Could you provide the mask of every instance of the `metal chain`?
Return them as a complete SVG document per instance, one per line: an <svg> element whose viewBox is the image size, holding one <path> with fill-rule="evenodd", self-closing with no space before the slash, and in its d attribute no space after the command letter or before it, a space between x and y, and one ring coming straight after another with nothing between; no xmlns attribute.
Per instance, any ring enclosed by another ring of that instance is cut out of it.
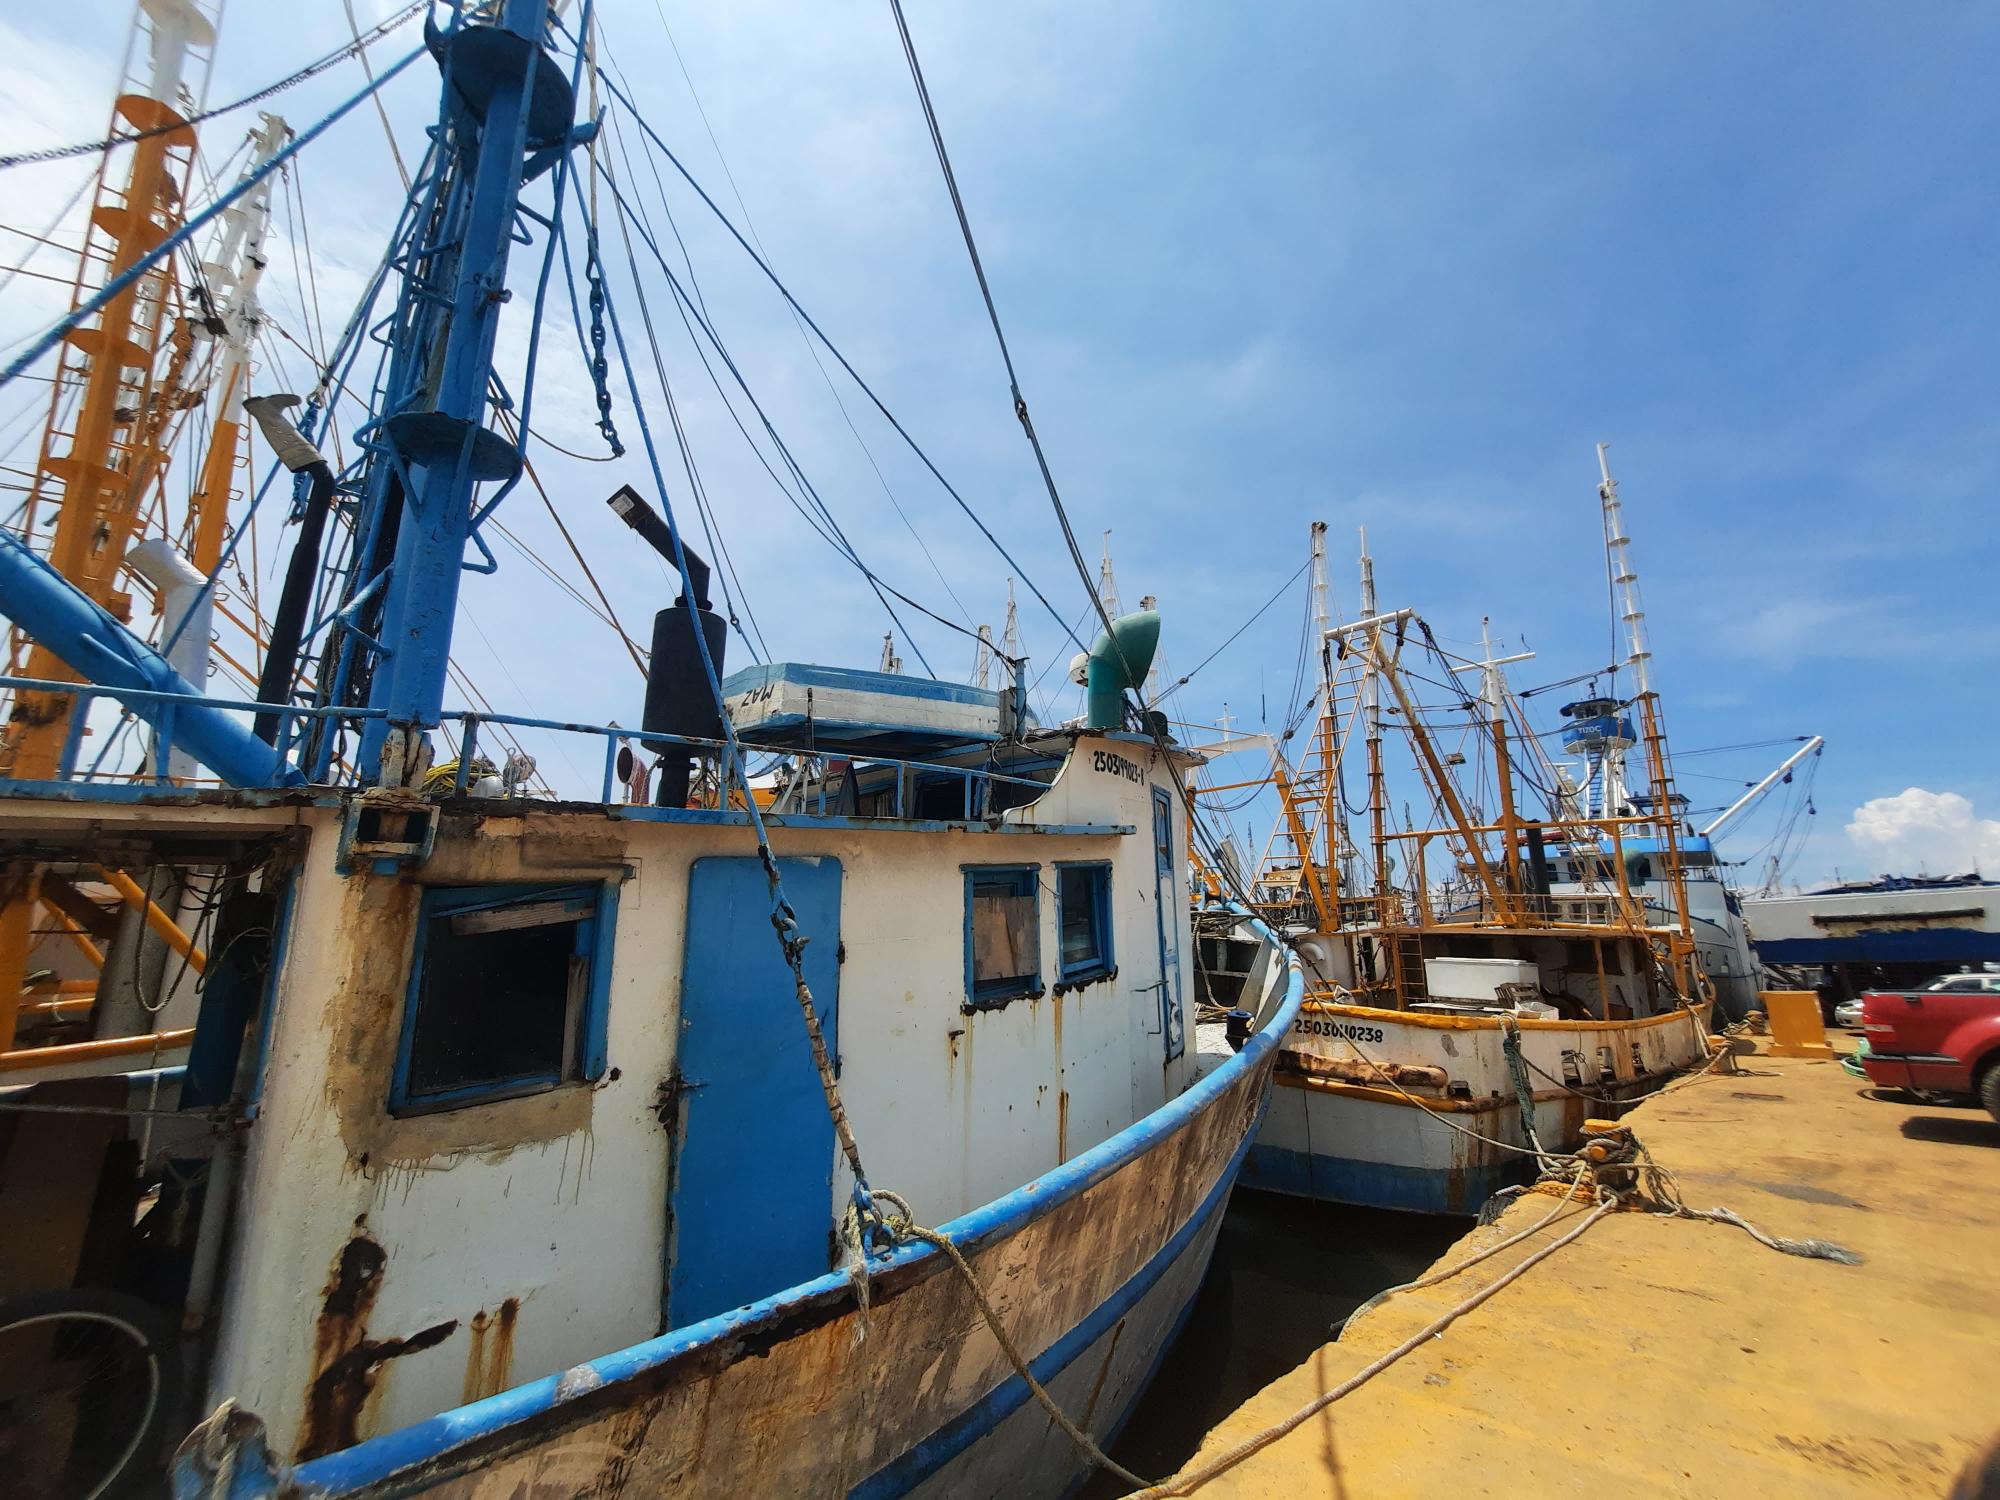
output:
<svg viewBox="0 0 2000 1500"><path fill-rule="evenodd" d="M596 404L599 412L598 427L615 457L623 457L625 450L616 430L612 415L612 400L608 383L607 337L604 319L605 294L597 231L594 218L587 227L585 268L591 323L589 334L591 347L590 372L594 383Z"/></svg>

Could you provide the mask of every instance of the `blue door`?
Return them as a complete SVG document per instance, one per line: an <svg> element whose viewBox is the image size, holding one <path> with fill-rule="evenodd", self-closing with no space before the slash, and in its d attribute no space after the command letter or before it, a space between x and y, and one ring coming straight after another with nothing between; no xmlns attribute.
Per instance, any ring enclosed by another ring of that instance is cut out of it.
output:
<svg viewBox="0 0 2000 1500"><path fill-rule="evenodd" d="M825 1272L829 1268L835 1143L791 977L772 927L767 879L756 858L706 858L695 861L690 875L678 1063L681 1106L670 1195L664 1327L676 1328L746 1304ZM835 858L785 858L778 861L785 892L808 939L803 964L830 1051L838 1058L836 1036L841 867Z"/></svg>
<svg viewBox="0 0 2000 1500"><path fill-rule="evenodd" d="M1178 939L1187 908L1186 883L1181 864L1174 858L1174 809L1169 793L1155 787L1153 794L1154 839L1156 852L1156 912L1158 924L1161 971L1159 991L1165 1057L1168 1061L1181 1056L1185 1048Z"/></svg>

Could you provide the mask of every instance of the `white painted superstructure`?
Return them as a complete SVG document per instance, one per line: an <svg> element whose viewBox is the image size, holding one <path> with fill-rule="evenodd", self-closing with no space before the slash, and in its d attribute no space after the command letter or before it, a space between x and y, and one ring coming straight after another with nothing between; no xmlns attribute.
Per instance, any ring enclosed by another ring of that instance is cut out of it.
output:
<svg viewBox="0 0 2000 1500"><path fill-rule="evenodd" d="M237 1449L239 1494L270 1494L291 1483L332 1493L465 1492L459 1482L570 1484L578 1423L609 1422L598 1456L623 1455L603 1494L656 1494L669 1475L700 1471L705 1492L1001 1494L1068 1484L1083 1460L1033 1406L942 1256L911 1242L875 1264L866 1338L841 1249L853 1179L831 1143L798 1181L724 1204L687 1196L695 1150L755 1181L762 1164L700 1114L724 1082L688 1062L691 1047L751 1060L749 1111L824 1127L819 1086L797 1068L801 1023L762 903L732 914L699 907L705 870L762 875L742 817L705 811L471 797L431 806L435 827L420 864L383 857L369 798L323 789L247 795L164 790L145 801L13 800L0 818L0 838L87 849L105 839L144 843L154 859L253 860L275 916L263 1004L238 1064L255 1116L216 1160L235 1189L204 1401L232 1410L231 1442L257 1430L271 1457ZM1015 751L1054 765L1038 798L978 822L767 814L772 851L795 897L842 1100L875 1188L892 1190L971 1255L1037 1374L1101 1435L1137 1397L1200 1280L1228 1192L1268 1095L1276 1034L1197 1074L1179 753L1136 734L1045 735ZM582 1075L468 1098L411 1096L413 1007L432 1002L423 946L446 932L507 932L565 918L566 901L596 914L591 960ZM758 1261L767 1208L807 1219L809 1261L800 1274L677 1314L688 1256ZM1008 937L1030 956L1016 994L983 998L973 986L975 876L1015 875L1035 915ZM1245 1006L1281 1030L1303 990L1297 963L1263 962ZM1105 896L1085 972L1071 878ZM743 923L724 970L695 966L705 926ZM853 1401L820 1401L834 1357L849 1368ZM831 879L840 894L835 919L807 899ZM714 1442L661 1412L713 1419ZM759 1010L775 962L783 1004ZM463 905L519 891L529 905Z"/></svg>

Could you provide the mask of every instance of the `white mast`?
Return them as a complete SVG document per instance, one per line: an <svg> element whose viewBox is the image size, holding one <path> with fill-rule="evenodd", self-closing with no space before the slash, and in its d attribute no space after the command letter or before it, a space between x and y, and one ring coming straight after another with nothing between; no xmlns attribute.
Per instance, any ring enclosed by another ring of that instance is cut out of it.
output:
<svg viewBox="0 0 2000 1500"><path fill-rule="evenodd" d="M1007 604L1000 646L1001 653L1010 663L1022 660L1025 655L1019 629L1017 608L1014 590L1014 580L1010 577L1007 582Z"/></svg>
<svg viewBox="0 0 2000 1500"><path fill-rule="evenodd" d="M1614 597L1614 626L1621 628L1632 687L1625 696L1628 701L1646 696L1651 691L1650 658L1643 607L1616 484L1608 471L1607 444L1596 445L1601 477L1599 488L1607 559ZM1614 713L1611 731L1602 744L1592 813L1618 814L1630 803L1625 772L1626 752L1635 741L1626 722Z"/></svg>
<svg viewBox="0 0 2000 1500"><path fill-rule="evenodd" d="M1164 651L1157 649L1141 692L1142 705L1149 708L1157 707L1164 694L1162 674L1165 657ZM1157 610L1157 596L1148 594L1141 597L1140 606L1141 610Z"/></svg>
<svg viewBox="0 0 2000 1500"><path fill-rule="evenodd" d="M1602 506L1605 542L1627 646L1627 666L1633 674L1634 698L1650 692L1650 660L1637 574L1629 555L1630 538L1625 531L1616 483L1611 477L1606 456L1608 444L1595 445L1602 477L1599 492Z"/></svg>
<svg viewBox="0 0 2000 1500"><path fill-rule="evenodd" d="M1109 538L1112 533L1108 528L1103 534L1100 573L1098 588L1099 598L1106 614L1114 621L1122 615L1109 547Z"/></svg>
<svg viewBox="0 0 2000 1500"><path fill-rule="evenodd" d="M977 628L977 640L975 661L972 679L973 686L983 689L988 688L994 649L992 627L988 624L979 624Z"/></svg>
<svg viewBox="0 0 2000 1500"><path fill-rule="evenodd" d="M1110 530L1106 530L1103 535L1098 594L1105 613L1112 621L1120 618L1123 612L1109 549ZM1142 705L1155 708L1163 694L1162 683L1163 653L1157 650L1140 693ZM1157 598L1146 594L1140 601L1140 609L1156 609Z"/></svg>
<svg viewBox="0 0 2000 1500"><path fill-rule="evenodd" d="M1456 665L1451 670L1456 674L1478 671L1482 674L1481 696L1491 719L1497 719L1504 711L1506 688L1503 666L1533 659L1536 653L1527 651L1503 657L1495 657L1489 617L1482 617L1482 658L1481 662Z"/></svg>
<svg viewBox="0 0 2000 1500"><path fill-rule="evenodd" d="M220 325L221 346L213 386L217 394L216 414L237 421L243 398L248 395L251 347L264 319L256 292L268 260L266 249L274 177L269 177L223 212L223 230L213 254L202 263L203 281L214 304L207 309ZM264 114L262 127L252 133L251 153L244 175L254 174L280 150L292 134L284 117ZM197 340L215 336L213 324L197 328Z"/></svg>
<svg viewBox="0 0 2000 1500"><path fill-rule="evenodd" d="M903 667L903 660L895 653L893 632L884 635L879 671L889 674L900 674Z"/></svg>
<svg viewBox="0 0 2000 1500"><path fill-rule="evenodd" d="M1319 657L1319 691L1322 712L1330 710L1330 658L1326 646L1326 638L1331 625L1325 546L1326 522L1316 521L1311 524L1311 560L1309 578L1309 602L1314 624L1312 639Z"/></svg>
<svg viewBox="0 0 2000 1500"><path fill-rule="evenodd" d="M1373 620L1377 614L1377 601L1372 559L1369 553L1365 526L1360 531L1360 574L1359 607L1362 620ZM1381 721L1378 684L1371 664L1363 673L1363 701L1368 743L1379 746L1381 739Z"/></svg>

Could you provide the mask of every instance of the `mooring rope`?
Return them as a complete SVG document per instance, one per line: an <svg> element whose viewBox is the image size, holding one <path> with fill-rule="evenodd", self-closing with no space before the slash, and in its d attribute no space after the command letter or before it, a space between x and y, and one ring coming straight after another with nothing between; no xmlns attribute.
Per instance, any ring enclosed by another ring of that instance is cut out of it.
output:
<svg viewBox="0 0 2000 1500"><path fill-rule="evenodd" d="M875 1193L876 1202L897 1211L885 1217L886 1228L899 1240L916 1240L943 1254L964 1280L1000 1348L1049 1417L1093 1464L1109 1471L1127 1483L1144 1488L1147 1482L1106 1455L1089 1433L1072 1420L1037 1377L1008 1332L983 1283L959 1246L943 1233L917 1224L906 1202L893 1193L885 1190Z"/></svg>
<svg viewBox="0 0 2000 1500"><path fill-rule="evenodd" d="M1297 1429L1323 1410L1365 1384L1443 1332L1447 1327L1491 1298L1539 1264L1579 1238L1618 1206L1617 1199L1606 1194L1578 1226L1530 1255L1509 1270L1334 1387L1318 1395L1289 1416L1255 1434L1192 1471L1131 1493L1125 1500L1162 1500L1166 1497L1189 1495L1212 1479Z"/></svg>
<svg viewBox="0 0 2000 1500"><path fill-rule="evenodd" d="M1196 1468L1128 1495L1125 1500L1159 1500L1163 1497L1189 1495L1214 1478L1277 1441L1416 1350L1531 1269L1577 1239L1612 1212L1620 1209L1734 1225L1771 1250L1848 1265L1862 1264L1862 1256L1830 1240L1790 1238L1769 1234L1730 1209L1692 1209L1682 1201L1678 1183L1628 1128L1589 1141L1569 1170L1552 1165L1544 1171L1541 1187L1568 1183L1556 1207L1526 1228L1441 1271L1380 1293L1350 1315L1349 1322L1395 1294L1435 1286L1549 1228L1569 1207L1586 1181L1595 1188L1595 1204L1580 1224L1544 1246L1328 1391L1322 1392L1286 1418L1263 1429ZM1641 1178L1650 1178L1651 1192L1641 1187Z"/></svg>

